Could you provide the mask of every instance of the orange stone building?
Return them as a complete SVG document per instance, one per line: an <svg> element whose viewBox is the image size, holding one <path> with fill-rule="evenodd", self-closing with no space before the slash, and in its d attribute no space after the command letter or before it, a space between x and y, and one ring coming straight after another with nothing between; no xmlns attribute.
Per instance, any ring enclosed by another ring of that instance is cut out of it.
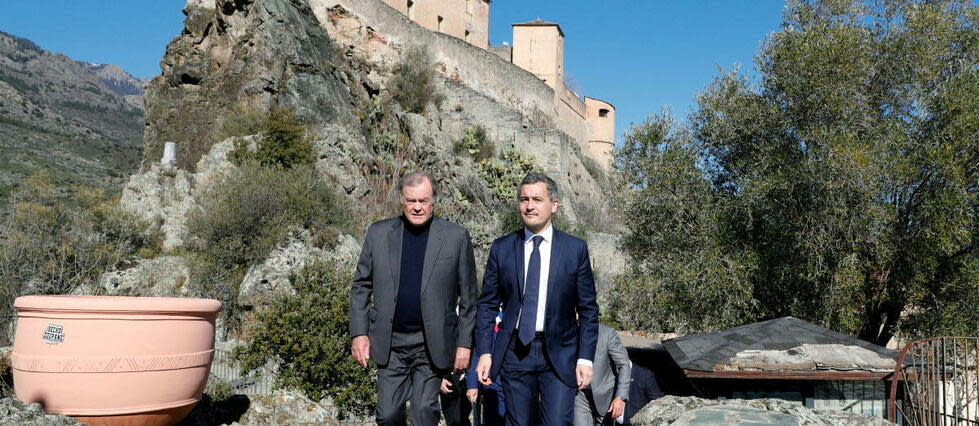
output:
<svg viewBox="0 0 979 426"><path fill-rule="evenodd" d="M397 10L422 27L459 38L477 47L487 50L519 67L532 73L545 82L554 92L555 126L580 142L583 151L605 168L610 167L615 138L615 109L611 104L596 98L583 96L569 89L565 83L564 56L564 32L558 24L538 19L512 25L512 45L489 46L488 37L490 0L384 0L388 5Z"/></svg>
<svg viewBox="0 0 979 426"><path fill-rule="evenodd" d="M388 5L397 10L421 26L434 31L450 35L463 40L480 48L487 49L489 45L488 31L489 21L489 0L384 0Z"/></svg>

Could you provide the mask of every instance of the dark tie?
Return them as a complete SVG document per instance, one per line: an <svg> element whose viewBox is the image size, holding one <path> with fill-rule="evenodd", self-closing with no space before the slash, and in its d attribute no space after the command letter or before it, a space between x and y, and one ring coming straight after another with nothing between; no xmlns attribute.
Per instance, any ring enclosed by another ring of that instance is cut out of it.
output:
<svg viewBox="0 0 979 426"><path fill-rule="evenodd" d="M543 236L535 235L533 238L533 250L528 264L523 302L521 313L518 336L521 342L526 346L534 339L536 328L540 281L540 273L541 263L539 247L543 240Z"/></svg>

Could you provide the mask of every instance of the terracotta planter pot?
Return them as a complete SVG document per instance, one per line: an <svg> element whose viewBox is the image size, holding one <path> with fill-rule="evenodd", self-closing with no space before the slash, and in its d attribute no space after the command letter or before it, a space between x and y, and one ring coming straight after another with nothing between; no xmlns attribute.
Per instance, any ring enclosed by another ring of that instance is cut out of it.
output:
<svg viewBox="0 0 979 426"><path fill-rule="evenodd" d="M176 424L186 416L201 397L213 358L214 322L222 304L213 299L76 296L22 296L13 303L19 313L11 362L16 395L22 402L40 402L49 413L69 415L89 424L125 425L131 424L154 425Z"/></svg>

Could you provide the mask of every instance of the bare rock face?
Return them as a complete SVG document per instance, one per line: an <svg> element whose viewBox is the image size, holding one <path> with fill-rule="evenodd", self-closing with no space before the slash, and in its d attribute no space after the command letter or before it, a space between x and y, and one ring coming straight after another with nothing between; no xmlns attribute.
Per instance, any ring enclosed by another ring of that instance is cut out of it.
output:
<svg viewBox="0 0 979 426"><path fill-rule="evenodd" d="M328 399L318 402L309 399L300 392L285 390L276 390L272 394L252 397L250 406L238 422L242 424L268 425L275 424L336 424L338 416L337 410ZM375 424L367 419L349 419L343 424Z"/></svg>
<svg viewBox="0 0 979 426"><path fill-rule="evenodd" d="M224 120L238 119L232 112L236 106L266 107L271 104L294 108L298 116L309 123L325 123L336 121L354 122L349 93L333 63L334 46L318 25L315 16L304 1L274 0L194 0L188 2L184 10L186 17L184 31L169 44L161 65L164 71L149 83L146 89L146 120L144 166L161 156L164 142L173 141L185 147L177 155L177 166L190 171L209 149Z"/></svg>
<svg viewBox="0 0 979 426"><path fill-rule="evenodd" d="M178 256L165 256L157 258L144 260L132 268L107 273L102 275L98 282L101 292L107 295L118 296L163 297L182 297L189 296L190 272L186 260Z"/></svg>
<svg viewBox="0 0 979 426"><path fill-rule="evenodd" d="M0 399L0 424L9 425L85 425L67 416L47 414L39 403L27 404L11 397Z"/></svg>
<svg viewBox="0 0 979 426"><path fill-rule="evenodd" d="M320 260L332 260L348 265L353 268L360 250L360 246L354 238L348 235L340 235L336 244L332 249L317 248L310 243L304 230L300 236L291 238L287 243L273 251L263 263L251 267L247 272L239 290L239 303L246 307L251 307L264 304L279 294L290 294L294 292L289 281L289 275L298 272L309 263Z"/></svg>
<svg viewBox="0 0 979 426"><path fill-rule="evenodd" d="M191 173L173 166L155 164L145 172L132 175L123 190L120 205L151 224L156 223L164 234L163 249L170 250L182 246L186 233L186 215L194 205L193 191L193 177Z"/></svg>
<svg viewBox="0 0 979 426"><path fill-rule="evenodd" d="M697 425L701 424L802 425L854 425L890 425L894 424L883 419L849 412L822 410L810 410L799 403L780 399L730 400L713 400L690 397L667 396L651 402L629 420L635 425Z"/></svg>

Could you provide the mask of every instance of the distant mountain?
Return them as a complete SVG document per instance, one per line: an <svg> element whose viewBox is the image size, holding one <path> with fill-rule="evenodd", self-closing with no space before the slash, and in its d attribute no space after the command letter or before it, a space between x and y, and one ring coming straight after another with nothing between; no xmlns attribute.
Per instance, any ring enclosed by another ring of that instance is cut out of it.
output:
<svg viewBox="0 0 979 426"><path fill-rule="evenodd" d="M75 183L102 186L114 189L136 168L141 157L143 125L143 88L145 81L133 77L117 66L78 62L61 54L44 50L29 40L0 32L0 211L5 212L9 194L20 181L38 171L45 171L57 182L64 184Z"/></svg>

